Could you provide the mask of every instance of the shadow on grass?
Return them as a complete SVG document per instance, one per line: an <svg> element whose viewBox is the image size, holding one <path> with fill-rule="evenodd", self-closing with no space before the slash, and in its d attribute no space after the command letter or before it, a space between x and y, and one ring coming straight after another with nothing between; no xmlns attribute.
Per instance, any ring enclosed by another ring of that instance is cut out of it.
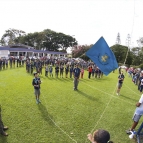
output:
<svg viewBox="0 0 143 143"><path fill-rule="evenodd" d="M90 100L95 101L99 100L97 99L96 98L85 93L81 91L77 90L78 93L84 96Z"/></svg>
<svg viewBox="0 0 143 143"><path fill-rule="evenodd" d="M52 116L52 115L49 114L46 108L43 104L39 104L38 107L44 120L48 122L50 126L51 125L55 125L54 124L52 120L54 120Z"/></svg>
<svg viewBox="0 0 143 143"><path fill-rule="evenodd" d="M7 141L7 137L0 135L0 143L9 143Z"/></svg>
<svg viewBox="0 0 143 143"><path fill-rule="evenodd" d="M120 94L121 97L134 101L136 100L134 99L133 99L129 97L125 96L122 94ZM136 101L136 102L137 102L138 101Z"/></svg>
<svg viewBox="0 0 143 143"><path fill-rule="evenodd" d="M72 80L73 79L63 78L58 78L59 81L64 82L71 82Z"/></svg>

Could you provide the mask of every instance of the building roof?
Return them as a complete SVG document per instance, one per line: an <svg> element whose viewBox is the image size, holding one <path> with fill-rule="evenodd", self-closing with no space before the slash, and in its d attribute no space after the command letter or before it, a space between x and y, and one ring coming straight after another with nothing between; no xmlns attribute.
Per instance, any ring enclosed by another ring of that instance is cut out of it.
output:
<svg viewBox="0 0 143 143"><path fill-rule="evenodd" d="M0 46L0 51L3 50L8 50L10 52L28 52L41 53L54 54L60 54L65 55L68 53L61 52L49 51L45 50L47 51L41 50L30 49L18 47L16 48L12 48L8 46Z"/></svg>

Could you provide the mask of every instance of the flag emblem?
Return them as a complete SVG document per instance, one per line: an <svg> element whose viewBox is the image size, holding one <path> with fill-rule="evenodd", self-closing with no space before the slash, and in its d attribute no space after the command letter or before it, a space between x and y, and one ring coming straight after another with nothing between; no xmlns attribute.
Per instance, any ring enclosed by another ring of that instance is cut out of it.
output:
<svg viewBox="0 0 143 143"><path fill-rule="evenodd" d="M86 53L86 54L100 69L105 75L107 75L114 70L118 68L118 64L116 60L116 58L114 54L108 45L103 37L101 37Z"/></svg>
<svg viewBox="0 0 143 143"><path fill-rule="evenodd" d="M109 58L110 58L107 54L106 52L105 54L101 55L99 53L99 58L98 56L99 62L104 65L105 65L109 63Z"/></svg>

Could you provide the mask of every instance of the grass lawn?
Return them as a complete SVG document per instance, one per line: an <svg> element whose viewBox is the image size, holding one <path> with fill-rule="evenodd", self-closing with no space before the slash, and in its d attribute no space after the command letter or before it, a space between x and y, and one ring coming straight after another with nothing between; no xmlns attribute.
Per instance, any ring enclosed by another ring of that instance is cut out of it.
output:
<svg viewBox="0 0 143 143"><path fill-rule="evenodd" d="M125 132L125 130L130 128L132 124L132 118L135 108L135 103L139 100L140 96L136 86L132 83L130 78L126 75L123 86L121 90L121 95L119 96L115 95L118 76L118 72L112 73L108 76L103 76L103 78L99 79L92 78L90 79L87 78L87 71L84 75L84 79L80 79L79 87L79 91L73 91L73 80L69 78L48 78L44 76L44 72L40 77L42 81L41 88L41 104L37 105L35 100L34 91L31 83L32 83L33 76L25 72L25 68L16 68L14 69L10 69L0 72L0 103L2 106L2 116L4 124L8 126L9 130L6 132L10 135L8 137L4 137L0 135L0 143L89 143L87 140L87 134L97 129L101 128L105 129L109 131L111 135L111 139L116 143L134 143L136 140L130 140L128 136ZM139 125L142 123L142 117L141 119Z"/></svg>

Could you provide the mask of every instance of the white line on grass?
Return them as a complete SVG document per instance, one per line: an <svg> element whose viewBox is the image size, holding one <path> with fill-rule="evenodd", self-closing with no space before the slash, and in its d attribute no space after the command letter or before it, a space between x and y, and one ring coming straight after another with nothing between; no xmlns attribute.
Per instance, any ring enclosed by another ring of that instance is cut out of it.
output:
<svg viewBox="0 0 143 143"><path fill-rule="evenodd" d="M91 131L92 134L93 132L94 131L96 127L99 123L103 116L105 112L105 111L110 103L112 98L114 97L112 96L111 97L109 101L103 111L100 117L96 123L94 127ZM112 94L113 96L117 87L117 83L113 92L113 94ZM86 143L87 142L87 138L85 142ZM84 84L85 84L85 83L84 82Z"/></svg>
<svg viewBox="0 0 143 143"><path fill-rule="evenodd" d="M84 84L90 87L103 93L107 95L109 95L115 98L119 98L118 99L123 101L124 102L131 104L134 104L130 102L128 102L120 98L118 97L120 96L115 96L111 94L99 89L87 84L83 83ZM117 86L117 85L116 84L116 86Z"/></svg>
<svg viewBox="0 0 143 143"><path fill-rule="evenodd" d="M110 103L112 98L115 97L114 94L117 87L117 84L119 83L117 83L114 90L112 94L109 94L105 92L94 87L87 84L86 85L97 90L106 94L110 95L111 97L109 101L103 111L100 117L96 123L94 127L91 131L92 134L93 132L94 131L96 127L99 123L103 116L107 108ZM87 138L85 142L86 143L87 142ZM85 84L84 82L83 84ZM124 101L124 100L123 99L123 101ZM130 102L129 101L129 103L130 103Z"/></svg>
<svg viewBox="0 0 143 143"><path fill-rule="evenodd" d="M66 135L74 142L77 143L77 141L75 140L66 133L61 127L57 125L55 121L49 116L49 113L48 115L49 119L54 123L54 125L58 128ZM45 96L43 95L45 102L46 105L48 105L46 101ZM47 107L46 108L48 111Z"/></svg>
<svg viewBox="0 0 143 143"><path fill-rule="evenodd" d="M125 84L124 85L134 93L139 96L141 96L135 92Z"/></svg>

